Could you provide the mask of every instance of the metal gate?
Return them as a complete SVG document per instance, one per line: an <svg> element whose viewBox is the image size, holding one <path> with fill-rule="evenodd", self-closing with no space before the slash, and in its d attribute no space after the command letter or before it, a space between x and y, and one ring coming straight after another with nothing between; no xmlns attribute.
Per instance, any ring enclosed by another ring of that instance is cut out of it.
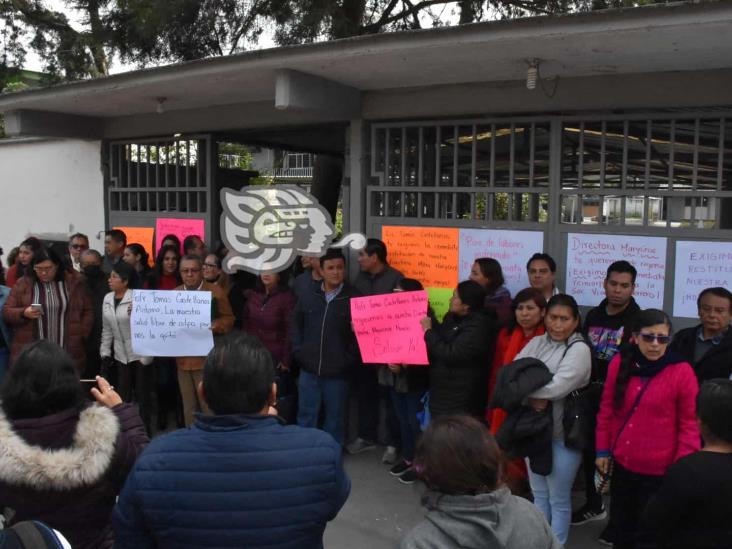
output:
<svg viewBox="0 0 732 549"><path fill-rule="evenodd" d="M567 233L596 233L667 237L667 266L664 305L670 311L673 294L673 269L676 240L732 240L732 121L727 110L709 112L651 113L610 116L587 116L436 121L372 124L370 130L369 170L366 191L366 232L378 235L384 225L443 226L544 231L544 250L558 260L558 285L564 288L567 241Z"/></svg>
<svg viewBox="0 0 732 549"><path fill-rule="evenodd" d="M214 228L212 221L215 211L214 200L216 157L214 139L207 135L106 142L103 149L103 162L105 185L105 209L108 217L106 226L154 227L157 217L191 218L203 219L207 228ZM218 230L205 236L210 240L218 236Z"/></svg>

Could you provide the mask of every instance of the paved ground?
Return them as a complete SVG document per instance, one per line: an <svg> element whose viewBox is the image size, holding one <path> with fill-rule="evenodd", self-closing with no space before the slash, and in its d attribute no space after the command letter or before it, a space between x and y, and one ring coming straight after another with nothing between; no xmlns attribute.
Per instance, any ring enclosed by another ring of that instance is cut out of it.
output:
<svg viewBox="0 0 732 549"><path fill-rule="evenodd" d="M352 481L352 490L349 499L334 522L329 524L325 534L324 543L326 549L384 549L397 547L402 536L421 520L423 513L420 503L420 497L425 487L420 483L405 486L387 472L389 468L380 462L381 453L379 449L354 456L345 456L345 464ZM567 549L599 549L605 547L595 541L603 527L603 523L595 522L572 529Z"/></svg>

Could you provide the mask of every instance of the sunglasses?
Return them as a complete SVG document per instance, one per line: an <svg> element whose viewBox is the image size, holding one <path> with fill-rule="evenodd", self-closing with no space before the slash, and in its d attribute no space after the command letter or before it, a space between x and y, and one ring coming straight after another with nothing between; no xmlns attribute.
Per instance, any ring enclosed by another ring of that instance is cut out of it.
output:
<svg viewBox="0 0 732 549"><path fill-rule="evenodd" d="M650 333L644 333L642 332L635 335L647 343L651 343L655 341L662 345L668 344L671 340L671 336L667 335L658 335Z"/></svg>

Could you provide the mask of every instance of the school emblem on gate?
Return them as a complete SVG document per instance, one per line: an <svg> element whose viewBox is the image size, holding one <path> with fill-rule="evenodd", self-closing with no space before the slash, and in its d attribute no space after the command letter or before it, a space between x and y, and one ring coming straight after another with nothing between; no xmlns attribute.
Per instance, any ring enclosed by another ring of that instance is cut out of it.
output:
<svg viewBox="0 0 732 549"><path fill-rule="evenodd" d="M366 238L363 234L351 233L334 244L335 230L327 212L314 197L295 185L277 185L264 187L246 187L237 192L231 189L222 189L220 195L223 211L220 224L222 237L229 252L223 262L223 268L228 274L240 269L256 274L282 271L291 265L298 255L322 256L329 247L341 247L350 246L354 249L360 249L366 246Z"/></svg>

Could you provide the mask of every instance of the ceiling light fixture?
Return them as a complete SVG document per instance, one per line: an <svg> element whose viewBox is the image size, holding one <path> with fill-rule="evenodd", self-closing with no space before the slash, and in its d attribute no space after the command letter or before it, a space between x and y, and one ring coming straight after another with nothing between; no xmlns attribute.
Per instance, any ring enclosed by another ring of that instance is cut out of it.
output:
<svg viewBox="0 0 732 549"><path fill-rule="evenodd" d="M535 90L538 84L542 91L547 97L552 98L556 93L558 85L559 76L556 76L548 78L542 78L540 71L541 60L536 58L525 61L528 65L526 76L526 88L529 90ZM553 88L549 91L545 85L547 83L553 83Z"/></svg>

